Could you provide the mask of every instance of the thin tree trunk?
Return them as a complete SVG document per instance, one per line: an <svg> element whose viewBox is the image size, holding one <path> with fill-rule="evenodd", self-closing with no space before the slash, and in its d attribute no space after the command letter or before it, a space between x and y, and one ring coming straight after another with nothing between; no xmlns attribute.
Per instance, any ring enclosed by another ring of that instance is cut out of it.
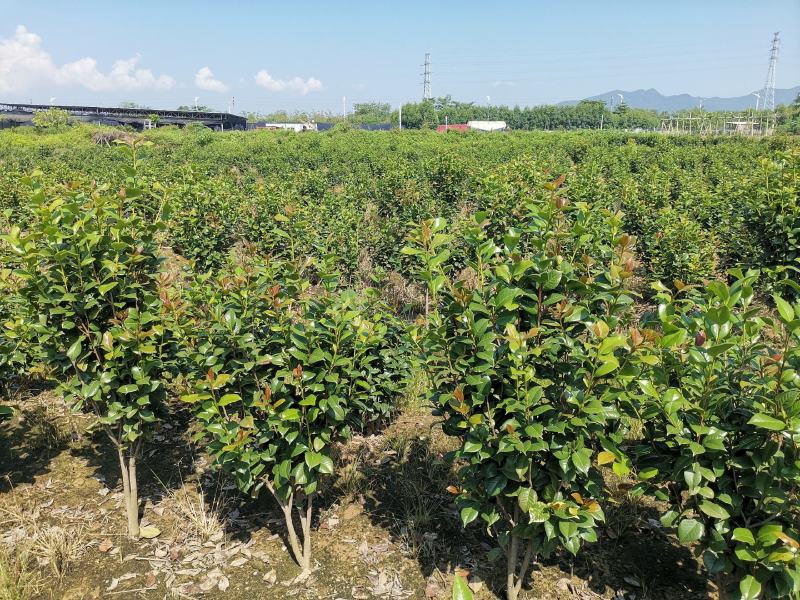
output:
<svg viewBox="0 0 800 600"><path fill-rule="evenodd" d="M132 515L135 533L131 534L135 537L139 537L139 517L138 513L139 509L138 498L137 469L137 463L138 446L132 450L128 465L129 471L130 501L130 506L129 521Z"/></svg>
<svg viewBox="0 0 800 600"><path fill-rule="evenodd" d="M298 510L301 524L302 541L298 537L293 520L294 494L289 495L288 501L284 501L277 493L269 481L265 481L266 486L276 499L283 513L287 529L287 535L290 548L295 559L302 570L300 577L306 577L311 571L311 539L310 532L313 507L313 494L306 496L305 515L300 506Z"/></svg>
<svg viewBox="0 0 800 600"><path fill-rule="evenodd" d="M132 503L131 490L132 492L129 467L129 463L126 459L122 446L118 444L117 448L123 484L123 494L126 506L127 521L128 533L130 537L136 538L139 536L138 513L138 506ZM135 474L135 459L134 461L134 476Z"/></svg>
<svg viewBox="0 0 800 600"><path fill-rule="evenodd" d="M302 549L299 543L298 537L293 523L292 504L282 505L281 507L283 511L287 528L287 534L292 552L297 562L302 566L302 562L303 556Z"/></svg>
<svg viewBox="0 0 800 600"><path fill-rule="evenodd" d="M304 517L302 511L300 511L300 516L303 533L303 555L301 565L303 569L303 573L307 574L311 572L311 537L310 533L313 507L313 494L309 494L306 498L306 513Z"/></svg>
<svg viewBox="0 0 800 600"><path fill-rule="evenodd" d="M516 584L515 582L514 599L518 596L522 588L527 571L531 563L533 556L534 545L533 544L533 540L529 540L527 546L518 574Z"/></svg>
<svg viewBox="0 0 800 600"><path fill-rule="evenodd" d="M518 536L512 533L511 535L510 548L507 564L507 596L508 600L516 600L517 596L517 589L515 577L517 567L516 565L517 561L519 538Z"/></svg>

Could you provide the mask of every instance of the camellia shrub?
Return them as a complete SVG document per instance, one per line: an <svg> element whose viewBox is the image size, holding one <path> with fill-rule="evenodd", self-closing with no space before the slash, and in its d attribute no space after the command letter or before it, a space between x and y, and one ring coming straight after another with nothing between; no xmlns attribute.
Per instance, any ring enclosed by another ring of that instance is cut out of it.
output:
<svg viewBox="0 0 800 600"><path fill-rule="evenodd" d="M14 291L18 283L17 279L9 268L0 268L0 403L5 402L9 394L9 385L13 379L23 374L30 360L30 347L27 337L27 328L21 314L21 310ZM12 412L8 405L0 404L0 419L10 416Z"/></svg>
<svg viewBox="0 0 800 600"><path fill-rule="evenodd" d="M794 149L778 154L775 160L762 159L757 170L752 174L747 191L751 191L751 233L760 241L764 251L765 264L751 266L766 271L769 279L782 282L791 286L786 292L800 298L800 233L800 203L797 198L800 193L800 150Z"/></svg>
<svg viewBox="0 0 800 600"><path fill-rule="evenodd" d="M651 281L661 281L670 283L695 284L707 279L714 278L717 274L718 259L716 254L717 243L712 232L704 229L701 225L672 208L664 208L658 214L653 224L655 231L646 240L647 251L649 262L649 273Z"/></svg>
<svg viewBox="0 0 800 600"><path fill-rule="evenodd" d="M310 288L310 282L288 263L255 261L217 273L198 276L175 308L185 337L183 354L193 376L192 391L182 399L191 404L201 428L196 440L205 440L209 451L243 491L255 496L265 487L274 497L284 514L291 551L306 576L311 570L311 520L321 478L334 472L334 445L348 437L353 427L382 414L394 394L393 375L382 370L389 364L381 359L390 344L383 313L367 312L355 293ZM295 526L295 510L300 523L300 532Z"/></svg>
<svg viewBox="0 0 800 600"><path fill-rule="evenodd" d="M25 232L16 227L2 237L16 257L15 275L20 279L18 293L24 304L32 342L39 357L51 368L66 399L75 410L90 410L96 414L98 426L106 433L118 452L130 536L139 536L136 469L147 427L155 422L165 396L162 378L164 349L169 340L162 324L159 279L161 261L156 236L162 227L161 222L143 219L137 208L137 197L128 197L124 188L68 186L56 197L46 196L35 174L27 182L33 187L30 202L32 214Z"/></svg>
<svg viewBox="0 0 800 600"><path fill-rule="evenodd" d="M658 284L656 328L662 333L652 352L658 363L649 377L640 379L641 394L633 409L645 429L635 452L641 489L649 489L671 506L662 518L663 525L674 528L681 543L692 544L709 573L717 579L722 596L750 600L758 598L785 598L800 591L800 352L800 304L794 306L775 295L776 317L764 316L753 300L757 273L736 271L732 285L712 281L703 292L689 286L674 294Z"/></svg>
<svg viewBox="0 0 800 600"><path fill-rule="evenodd" d="M453 454L459 468L459 487L452 488L464 526L479 520L497 540L507 560L507 596L517 598L533 561L563 547L575 555L584 542L596 541L598 524L604 521L602 465L612 466L620 475L628 472L628 461L620 449L621 437L616 433L622 395L643 368L636 348L645 341L641 333L630 327L632 296L625 291L625 280L633 274L632 239L618 230L619 218L609 216L605 231L589 233L592 209L585 203L573 206L556 192L561 180L549 184L546 198L529 201L516 227L497 240L487 235L488 215L479 212L466 240L468 267L459 273L450 268L449 238L443 220L426 221L410 238L404 252L419 259L421 278L428 284L431 297L430 316L414 331L431 377L435 412L443 417L443 431L459 440L460 448Z"/></svg>
<svg viewBox="0 0 800 600"><path fill-rule="evenodd" d="M70 122L70 113L66 110L55 108L49 108L49 109L37 111L32 118L34 125L38 128L44 130L61 130L67 127Z"/></svg>

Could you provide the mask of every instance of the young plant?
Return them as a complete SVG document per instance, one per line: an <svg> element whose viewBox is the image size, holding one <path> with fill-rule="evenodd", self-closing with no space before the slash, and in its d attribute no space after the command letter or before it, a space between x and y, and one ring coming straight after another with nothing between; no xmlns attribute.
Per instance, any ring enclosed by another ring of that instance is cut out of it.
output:
<svg viewBox="0 0 800 600"><path fill-rule="evenodd" d="M166 338L160 314L159 277L161 260L155 237L162 224L143 219L137 210L136 197L127 197L125 190L113 191L107 186L93 187L69 186L57 198L47 197L35 175L27 181L32 185L31 207L33 215L26 232L15 227L2 238L16 255L18 265L15 273L21 280L18 292L26 307L28 324L38 354L54 371L66 400L77 410L89 409L97 415L97 422L117 450L122 475L129 536L139 536L137 480L137 463L147 426L153 423L166 393L161 379L163 350Z"/></svg>
<svg viewBox="0 0 800 600"><path fill-rule="evenodd" d="M422 276L436 294L428 322L415 331L433 384L433 400L437 414L442 414L444 432L459 439L461 446L453 455L460 465L460 486L453 489L464 525L480 519L497 539L507 559L506 589L509 600L516 600L533 561L561 547L576 555L583 543L597 540L597 524L603 521L603 481L598 467L612 463L619 474L627 472L627 460L618 447L622 437L615 433L619 401L629 383L642 371L637 351L642 335L626 328L632 299L622 286L631 273L630 237L618 233L619 219L609 218L599 237L587 230L591 210L588 205L571 206L554 193L550 199L528 203L517 228L496 241L486 235L487 214L478 213L466 241L469 257L467 269L456 277L427 241L431 230L444 228L427 223L411 238L408 252L420 258ZM548 188L554 191L562 181L557 181ZM594 259L583 253L594 250Z"/></svg>
<svg viewBox="0 0 800 600"><path fill-rule="evenodd" d="M661 518L665 526L674 527L681 542L693 545L709 573L716 577L721 596L749 600L760 598L783 598L800 592L800 379L800 305L793 306L776 295L777 318L766 317L753 301L757 272L736 272L732 285L712 281L701 294L688 287L675 294L658 285L659 364L650 377L640 380L641 393L634 409L644 425L644 436L636 451L641 489L649 488L671 507Z"/></svg>
<svg viewBox="0 0 800 600"><path fill-rule="evenodd" d="M348 436L354 421L358 422L380 393L374 368L383 347L386 328L379 316L365 315L354 293L306 295L309 284L281 262L274 261L241 266L217 276L201 275L188 292L182 330L186 332L185 353L196 374L193 393L184 396L182 400L191 403L202 428L196 439L205 439L218 464L232 475L240 490L255 496L265 487L277 501L285 518L290 548L305 577L311 572L311 525L314 501L322 478L334 472L332 445ZM295 525L295 511L300 523L299 533Z"/></svg>
<svg viewBox="0 0 800 600"><path fill-rule="evenodd" d="M12 380L24 372L28 362L30 346L27 339L27 328L20 314L20 308L16 297L13 293L18 283L12 275L11 270L0 267L0 403L7 401L9 394L9 385ZM0 404L0 420L11 416L12 410L9 405Z"/></svg>

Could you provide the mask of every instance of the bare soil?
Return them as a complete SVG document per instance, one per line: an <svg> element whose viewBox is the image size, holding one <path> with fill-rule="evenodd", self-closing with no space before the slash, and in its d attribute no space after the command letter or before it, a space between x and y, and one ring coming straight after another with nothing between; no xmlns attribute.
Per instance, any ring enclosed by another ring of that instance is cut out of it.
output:
<svg viewBox="0 0 800 600"><path fill-rule="evenodd" d="M38 555L31 561L40 582L35 598L75 600L104 598L303 599L363 599L450 598L454 573L468 577L477 599L502 598L503 565L486 560L493 543L478 526L463 529L446 488L454 479L452 466L444 459L450 443L429 415L413 409L405 411L380 435L356 438L341 449L339 476L324 493L313 531L315 571L306 581L294 581L300 571L285 548L282 516L270 498L246 499L214 471L207 458L190 441L189 421L179 413L158 429L143 456L139 472L143 524L156 526L160 532L154 539L128 540L116 456L100 434L86 433L87 419L70 417L58 395L47 389L28 392L19 415L0 430L0 543L9 550L47 528L60 528L72 539L81 539L80 549L64 561L63 574L55 573L53 555ZM532 580L527 582L522 597L541 600L594 599L716 599L716 593L689 551L660 529L656 507L627 497L625 482L610 481L616 502L607 508L608 522L597 543L586 546L576 559L560 555L535 566ZM197 525L198 512L212 517Z"/></svg>

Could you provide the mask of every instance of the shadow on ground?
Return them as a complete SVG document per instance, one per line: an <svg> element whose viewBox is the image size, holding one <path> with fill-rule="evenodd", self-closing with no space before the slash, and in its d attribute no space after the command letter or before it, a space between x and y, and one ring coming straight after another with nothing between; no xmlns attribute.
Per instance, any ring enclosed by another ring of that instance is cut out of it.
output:
<svg viewBox="0 0 800 600"><path fill-rule="evenodd" d="M190 417L186 412L176 411L165 416L145 442L140 457L137 462L137 479L140 507L146 503L157 504L174 490L181 488L184 482L184 477L195 472L197 450L185 434L190 424ZM122 486L120 466L116 447L103 430L96 430L85 436L84 443L72 447L71 451L74 456L83 460L94 470L94 476L110 489Z"/></svg>
<svg viewBox="0 0 800 600"><path fill-rule="evenodd" d="M392 427L385 435L382 443L364 463L363 470L365 475L364 508L374 524L389 531L394 542L415 558L424 577L428 579L436 570L451 574L455 568L468 569L471 580L481 580L499 598L504 598L505 560L491 562L486 555L497 543L485 536L481 526L462 527L456 509L446 488L456 482L453 464L447 460L435 427L427 418L409 427ZM688 549L680 545L658 527L659 512L656 507L621 491L615 502L606 508L608 526L600 531L600 541L585 545L576 558L565 552L541 561L525 585L529 597L582 597L579 590L589 590L598 596L610 598L618 591L641 600L706 599L714 597L707 577Z"/></svg>
<svg viewBox="0 0 800 600"><path fill-rule="evenodd" d="M50 472L50 461L79 437L78 430L80 426L71 416L60 395L55 392L53 387L43 382L37 380L16 391L15 413L12 418L0 425L0 493L8 492L16 486L33 482L37 476L44 475Z"/></svg>

